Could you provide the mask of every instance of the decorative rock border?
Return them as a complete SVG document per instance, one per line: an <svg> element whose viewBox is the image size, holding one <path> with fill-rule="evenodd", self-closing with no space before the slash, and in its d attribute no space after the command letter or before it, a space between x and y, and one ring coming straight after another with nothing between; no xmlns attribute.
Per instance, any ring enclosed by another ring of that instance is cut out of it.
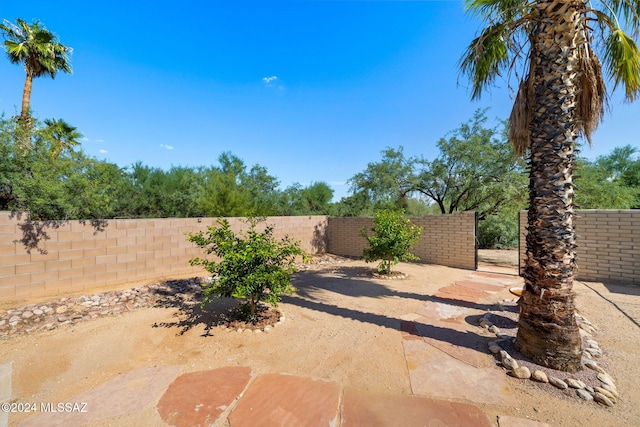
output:
<svg viewBox="0 0 640 427"><path fill-rule="evenodd" d="M497 339L488 342L489 352L499 359L501 365L509 376L519 379L535 381L541 383L547 383L561 390L573 389L577 397L585 401L593 401L608 407L614 406L619 398L619 394L613 378L593 359L602 357L602 351L592 335L598 328L581 315L577 314L578 324L583 341L583 353L582 364L587 368L596 372L597 385L590 385L573 377L558 378L547 374L541 370L536 370L532 373L527 366L519 366L518 362L500 345L507 342L514 343L516 338L502 333L500 329L491 322L492 312L487 312L478 322L480 327L496 335Z"/></svg>
<svg viewBox="0 0 640 427"><path fill-rule="evenodd" d="M202 292L202 284L212 281L212 277L199 277L190 279L172 280L130 289L97 293L89 296L69 297L64 297L41 304L31 304L21 307L5 310L0 310L0 339L15 335L51 330L63 325L71 324L103 316L116 315L143 307L153 307L159 299L170 297L184 298L192 296L199 296ZM348 258L328 254L312 256L311 262L296 265L299 270L311 270L324 267L329 264L338 264L346 262ZM281 324L285 319L282 314L277 324ZM266 333L271 328L262 328Z"/></svg>
<svg viewBox="0 0 640 427"><path fill-rule="evenodd" d="M371 273L373 278L377 279L388 280L401 280L405 279L409 277L406 273L398 272L393 272L392 271L390 275L379 273L375 271Z"/></svg>
<svg viewBox="0 0 640 427"><path fill-rule="evenodd" d="M61 326L100 317L119 314L140 308L153 306L161 298L172 296L199 295L202 291L201 284L206 282L209 278L204 277L181 280L172 280L161 283L123 290L100 293L89 296L82 296L71 298L64 297L42 304L31 304L21 307L4 311L0 310L0 338L39 331L51 330Z"/></svg>

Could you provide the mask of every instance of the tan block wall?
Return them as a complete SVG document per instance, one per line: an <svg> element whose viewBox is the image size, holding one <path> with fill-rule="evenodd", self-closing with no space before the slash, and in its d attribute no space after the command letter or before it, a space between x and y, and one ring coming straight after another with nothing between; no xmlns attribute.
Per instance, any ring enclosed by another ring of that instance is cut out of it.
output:
<svg viewBox="0 0 640 427"><path fill-rule="evenodd" d="M197 256L202 256L203 252L185 238L186 233L204 231L208 226L216 224L216 218L162 219L135 219L107 220L93 224L89 221L61 221L27 222L24 215L0 212L0 300L78 292L100 287L153 280L203 275L203 269L189 266L188 261ZM327 216L306 216L302 217L269 217L266 222L275 226L274 235L278 238L286 236L301 242L301 248L310 253L325 253L327 248ZM238 218L227 218L235 231L249 228Z"/></svg>
<svg viewBox="0 0 640 427"><path fill-rule="evenodd" d="M424 228L419 241L415 244L412 252L420 258L420 262L447 266L451 267L475 270L477 265L476 254L476 221L474 212L464 212L450 215L430 215L420 218L411 218L412 223ZM360 230L365 226L369 231L373 223L371 218L331 217L328 219L329 229L329 252L338 255L360 257L367 246L367 240L360 236Z"/></svg>
<svg viewBox="0 0 640 427"><path fill-rule="evenodd" d="M574 221L577 237L577 247L576 251L578 270L576 276L577 280L592 281L607 281L640 284L640 210L577 210ZM520 211L520 271L524 269L526 250L526 235L527 215L526 211Z"/></svg>

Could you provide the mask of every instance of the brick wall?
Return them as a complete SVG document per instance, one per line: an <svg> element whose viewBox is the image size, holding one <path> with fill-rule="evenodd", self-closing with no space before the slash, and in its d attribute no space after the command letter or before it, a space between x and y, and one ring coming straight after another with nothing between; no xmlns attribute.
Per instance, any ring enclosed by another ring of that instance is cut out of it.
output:
<svg viewBox="0 0 640 427"><path fill-rule="evenodd" d="M594 281L613 281L640 284L640 210L577 210L574 220L578 247L576 251L578 270L576 276L577 280ZM520 211L520 271L524 268L526 248L525 239L526 235L527 215L526 211Z"/></svg>
<svg viewBox="0 0 640 427"><path fill-rule="evenodd" d="M420 240L414 246L412 253L420 258L420 262L447 266L451 267L475 270L477 265L476 256L476 221L474 212L464 212L450 215L430 215L420 218L412 218L411 221L416 225L424 228ZM367 244L366 239L360 236L360 231L364 226L369 230L372 226L372 218L330 217L328 221L329 227L329 252L339 255L360 257Z"/></svg>
<svg viewBox="0 0 640 427"><path fill-rule="evenodd" d="M202 275L203 269L189 266L188 259L202 255L201 250L185 239L185 234L191 232L206 231L206 227L216 223L214 218L166 219L129 219L97 221L58 221L28 222L25 215L0 212L0 300L85 291L93 288L145 281ZM303 249L310 253L324 253L327 248L327 216L307 216L303 217L269 217L267 222L275 225L274 235L281 238L286 234L294 240L299 240ZM237 218L228 218L234 230L249 228Z"/></svg>

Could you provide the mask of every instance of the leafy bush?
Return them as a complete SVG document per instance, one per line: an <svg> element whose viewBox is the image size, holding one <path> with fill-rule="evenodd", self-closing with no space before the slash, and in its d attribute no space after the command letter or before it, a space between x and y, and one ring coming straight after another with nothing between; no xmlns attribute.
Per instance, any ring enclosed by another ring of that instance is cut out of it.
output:
<svg viewBox="0 0 640 427"><path fill-rule="evenodd" d="M218 220L219 227L213 226L208 227L208 232L190 233L186 239L195 243L208 254L215 254L221 261L212 261L201 258L190 259L190 265L202 265L213 277L211 283L204 284L204 304L212 300L212 297L229 297L248 300L241 306L247 320L252 320L256 313L256 305L263 300L276 307L283 294L289 294L295 291L291 283L291 274L296 271L295 260L297 256L302 256L306 261L306 254L299 248L299 243L286 237L278 241L273 236L273 226L268 224L262 232L256 231L256 225L264 219L250 218L245 222L251 226L246 233L235 234L230 228L229 222L225 219Z"/></svg>
<svg viewBox="0 0 640 427"><path fill-rule="evenodd" d="M374 214L374 225L372 229L373 235L369 236L365 228L361 229L361 235L366 238L369 244L369 248L364 249L363 256L366 262L373 262L382 260L378 267L378 272L385 274L391 274L391 267L401 261L418 260L419 258L409 252L414 243L418 242L422 228L411 223L410 220L404 217L404 211L380 210Z"/></svg>
<svg viewBox="0 0 640 427"><path fill-rule="evenodd" d="M510 212L507 214L491 215L478 222L478 245L480 249L506 249L513 248L518 246L519 233L517 212Z"/></svg>

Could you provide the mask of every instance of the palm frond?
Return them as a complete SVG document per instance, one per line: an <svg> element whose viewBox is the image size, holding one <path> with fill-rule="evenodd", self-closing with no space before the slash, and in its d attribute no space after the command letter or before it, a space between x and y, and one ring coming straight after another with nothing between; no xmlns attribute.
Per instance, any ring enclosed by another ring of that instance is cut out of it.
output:
<svg viewBox="0 0 640 427"><path fill-rule="evenodd" d="M531 64L530 62L530 71L520 83L518 90L510 116L509 120L510 124L509 131L511 144L515 155L520 156L524 155L529 144L530 132L530 125L533 115L532 103L533 99L533 92Z"/></svg>
<svg viewBox="0 0 640 427"><path fill-rule="evenodd" d="M632 30L632 35L637 36L640 29L640 0L608 0L608 4L612 11L616 15L623 18L627 27Z"/></svg>
<svg viewBox="0 0 640 427"><path fill-rule="evenodd" d="M625 88L625 94L626 100L630 102L635 100L640 94L640 51L634 40L618 27L611 30L605 41L605 50L603 58L607 71L614 81L614 91L621 83Z"/></svg>
<svg viewBox="0 0 640 427"><path fill-rule="evenodd" d="M485 28L480 35L472 41L460 61L460 72L469 76L473 86L472 99L476 99L480 96L483 89L491 84L502 68L508 64L508 40L507 27L503 24L496 24Z"/></svg>
<svg viewBox="0 0 640 427"><path fill-rule="evenodd" d="M585 43L581 48L579 58L580 80L578 85L581 89L577 101L577 115L580 122L581 131L591 146L591 133L595 130L602 119L607 101L607 94L600 62L588 43Z"/></svg>
<svg viewBox="0 0 640 427"><path fill-rule="evenodd" d="M478 16L485 18L492 18L503 21L514 19L518 14L522 15L522 10L531 6L530 2L527 0L465 0L465 10L469 11Z"/></svg>

